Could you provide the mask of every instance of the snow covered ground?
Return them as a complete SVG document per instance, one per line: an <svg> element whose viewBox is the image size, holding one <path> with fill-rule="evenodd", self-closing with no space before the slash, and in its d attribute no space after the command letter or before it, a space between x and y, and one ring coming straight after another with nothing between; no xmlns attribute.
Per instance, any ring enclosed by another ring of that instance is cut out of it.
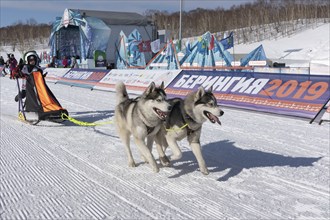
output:
<svg viewBox="0 0 330 220"><path fill-rule="evenodd" d="M319 23L316 27L304 30L296 33L291 36L270 40L266 40L250 44L243 44L235 45L235 53L248 53L250 52L262 44L265 51L267 57L275 61L280 62L288 62L291 66L296 67L308 66L310 62L330 66L330 23L323 24ZM233 53L233 49L230 50L230 52Z"/></svg>
<svg viewBox="0 0 330 220"><path fill-rule="evenodd" d="M329 123L317 124L309 124L307 120L223 108L225 113L222 119L222 126L206 123L203 129L201 142L205 159L210 171L207 177L199 172L197 163L186 141L180 142L184 157L167 168L161 167L160 173L153 173L149 165L143 163L134 143L132 143L133 154L138 164L137 168L129 168L123 146L112 124L93 127L81 127L67 121L61 124L42 121L36 126L26 124L17 120L17 103L13 102L16 94L16 82L6 77L0 77L1 89L1 97L0 200L0 219L330 219L330 194L329 153L330 127ZM115 94L111 92L98 91L47 83L59 101L69 112L71 116L79 120L91 122L110 122L114 113L115 101ZM159 163L158 156L154 148L153 154ZM168 149L167 154L172 154Z"/></svg>
<svg viewBox="0 0 330 220"><path fill-rule="evenodd" d="M209 176L204 176L199 172L197 162L186 141L180 142L184 157L167 168L161 167L159 174L153 173L149 165L143 163L134 143L132 143L133 154L138 164L137 168L129 168L123 146L117 135L113 124L93 127L81 127L67 121L59 124L44 121L34 127L17 120L17 104L13 100L17 92L16 82L6 77L0 77L0 110L1 114L0 167L0 219L330 219L330 125L327 121L321 125L314 123L309 125L308 120L223 108L225 113L221 120L222 126L214 125L208 122L204 125L201 142L205 159L210 171ZM292 64L297 63L302 67L311 62L330 67L329 52L330 24L325 24L285 38L246 45L235 45L235 53L248 53L263 43L267 57L281 60L290 59ZM48 83L55 96L74 118L89 122L111 122L115 105L115 93L96 91L56 84ZM11 53L11 47L2 47L0 53L6 58L6 52ZM39 52L48 49L41 45ZM16 51L15 55L18 59L22 56ZM158 155L154 149L154 155L158 162Z"/></svg>

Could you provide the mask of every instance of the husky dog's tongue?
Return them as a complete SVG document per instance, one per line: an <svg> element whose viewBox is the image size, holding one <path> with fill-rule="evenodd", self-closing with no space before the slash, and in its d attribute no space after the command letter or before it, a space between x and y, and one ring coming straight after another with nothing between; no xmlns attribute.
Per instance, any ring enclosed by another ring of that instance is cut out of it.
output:
<svg viewBox="0 0 330 220"><path fill-rule="evenodd" d="M221 123L218 117L209 112L206 111L204 112L208 119L213 123L217 122L220 126L221 124Z"/></svg>

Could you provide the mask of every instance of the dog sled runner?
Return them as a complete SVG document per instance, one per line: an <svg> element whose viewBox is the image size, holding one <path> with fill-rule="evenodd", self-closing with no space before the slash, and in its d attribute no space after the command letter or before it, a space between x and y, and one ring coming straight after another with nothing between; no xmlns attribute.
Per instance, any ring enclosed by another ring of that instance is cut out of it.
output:
<svg viewBox="0 0 330 220"><path fill-rule="evenodd" d="M24 101L21 92L19 82L16 78L19 93L18 98L18 115L19 119L30 124L35 125L44 120L55 122L63 122L62 114L68 115L67 110L62 107L52 92L49 88L46 83L43 75L41 71L36 71L26 76L26 96Z"/></svg>

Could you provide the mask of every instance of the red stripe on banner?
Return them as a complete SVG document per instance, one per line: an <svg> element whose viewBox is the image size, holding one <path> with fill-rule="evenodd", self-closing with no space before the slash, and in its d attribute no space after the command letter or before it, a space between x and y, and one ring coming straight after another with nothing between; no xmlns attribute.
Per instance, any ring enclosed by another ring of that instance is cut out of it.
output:
<svg viewBox="0 0 330 220"><path fill-rule="evenodd" d="M85 80L99 81L107 74L109 73L107 72L94 72Z"/></svg>
<svg viewBox="0 0 330 220"><path fill-rule="evenodd" d="M111 88L115 88L115 85L113 84L99 82L95 85L97 86Z"/></svg>

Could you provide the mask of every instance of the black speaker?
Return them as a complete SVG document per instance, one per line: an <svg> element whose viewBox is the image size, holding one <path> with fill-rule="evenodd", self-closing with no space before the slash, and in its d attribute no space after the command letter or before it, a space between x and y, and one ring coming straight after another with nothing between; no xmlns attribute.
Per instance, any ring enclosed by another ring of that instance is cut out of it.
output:
<svg viewBox="0 0 330 220"><path fill-rule="evenodd" d="M273 67L285 67L285 63L280 63L274 62L273 65Z"/></svg>

